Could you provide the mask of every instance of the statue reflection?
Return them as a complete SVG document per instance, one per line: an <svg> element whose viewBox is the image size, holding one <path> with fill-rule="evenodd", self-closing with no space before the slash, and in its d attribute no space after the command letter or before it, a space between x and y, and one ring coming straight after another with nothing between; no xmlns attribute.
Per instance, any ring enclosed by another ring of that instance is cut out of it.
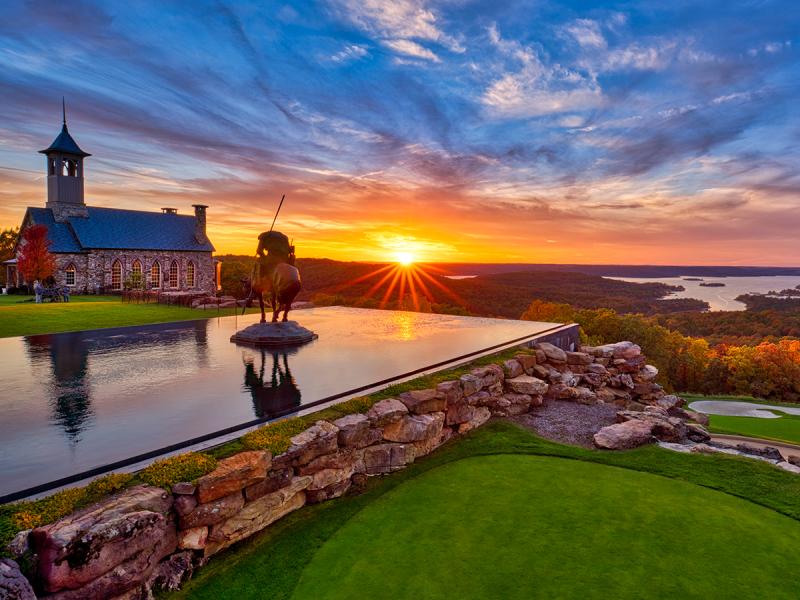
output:
<svg viewBox="0 0 800 600"><path fill-rule="evenodd" d="M259 349L256 356L243 355L243 360L245 368L244 385L251 393L255 415L259 418L275 418L293 411L301 405L301 393L290 371L287 355L296 353L297 349L285 350L275 350ZM267 375L267 365L271 357L271 372ZM256 369L256 360L260 353L260 365Z"/></svg>
<svg viewBox="0 0 800 600"><path fill-rule="evenodd" d="M87 379L89 348L84 336L80 332L54 335L30 336L26 338L31 356L47 356L52 366L52 380L49 401L52 413L51 419L55 425L62 429L70 443L74 445L80 441L82 432L90 426L94 416L90 394L91 390Z"/></svg>

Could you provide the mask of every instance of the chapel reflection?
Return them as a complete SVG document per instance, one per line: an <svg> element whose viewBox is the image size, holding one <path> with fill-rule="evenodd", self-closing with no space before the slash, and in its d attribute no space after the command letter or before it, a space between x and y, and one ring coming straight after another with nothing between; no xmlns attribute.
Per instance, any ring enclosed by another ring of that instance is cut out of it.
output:
<svg viewBox="0 0 800 600"><path fill-rule="evenodd" d="M51 390L48 400L51 410L51 421L62 430L71 444L76 444L80 441L82 433L90 426L94 416L91 399L91 387L87 377L89 353L89 345L81 332L52 335L31 336L26 339L30 355L38 357L48 356L52 367Z"/></svg>
<svg viewBox="0 0 800 600"><path fill-rule="evenodd" d="M243 357L243 362L245 367L244 386L251 394L255 416L259 418L275 418L289 413L297 409L301 403L301 393L293 377L289 366L288 355L294 354L297 350L271 350L261 349L255 351L255 355L246 353Z"/></svg>
<svg viewBox="0 0 800 600"><path fill-rule="evenodd" d="M48 390L47 399L51 412L50 423L62 430L72 447L80 442L84 433L93 426L95 415L92 396L93 381L101 386L113 383L117 385L136 384L146 374L150 376L171 371L176 364L164 358L181 356L180 367L182 372L190 372L205 368L209 365L208 322L198 321L180 325L164 324L140 327L122 332L118 329L26 336L25 341L32 363L37 366L42 377L48 376Z"/></svg>

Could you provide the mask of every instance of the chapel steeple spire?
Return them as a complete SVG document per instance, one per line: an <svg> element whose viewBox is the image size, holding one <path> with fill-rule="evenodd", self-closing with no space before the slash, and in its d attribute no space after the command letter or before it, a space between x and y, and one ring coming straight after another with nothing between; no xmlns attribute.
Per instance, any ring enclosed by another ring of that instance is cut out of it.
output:
<svg viewBox="0 0 800 600"><path fill-rule="evenodd" d="M47 158L47 175L48 197L46 207L52 210L57 221L64 221L67 217L88 215L84 199L84 180L83 159L91 155L83 151L68 132L66 117L65 100L62 96L62 130L49 147L41 151Z"/></svg>

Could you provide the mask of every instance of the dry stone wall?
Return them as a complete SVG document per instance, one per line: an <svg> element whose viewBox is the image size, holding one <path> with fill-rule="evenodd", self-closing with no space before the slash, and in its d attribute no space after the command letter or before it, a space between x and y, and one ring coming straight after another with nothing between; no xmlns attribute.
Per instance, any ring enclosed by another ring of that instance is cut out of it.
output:
<svg viewBox="0 0 800 600"><path fill-rule="evenodd" d="M654 381L658 370L647 365L639 347L629 342L568 352L548 343L538 344L533 353L522 353L514 359L477 368L455 380L439 383L435 389L414 390L375 403L366 414L350 414L333 422L321 421L292 438L289 450L275 457L267 451L247 451L221 461L216 469L195 482L175 484L170 491L144 486L135 487L54 523L19 535L14 545L33 559L32 584L42 597L56 599L149 598L153 587L175 588L192 570L229 546L252 535L303 506L336 498L369 478L399 471L453 438L482 425L492 417L519 416L552 397L584 404L612 403L621 407L620 423L597 433L596 445L609 448L631 447L658 438L675 441L687 437L700 441L708 439L699 416L684 410L679 399L669 395ZM19 588L21 575L5 564L8 580Z"/></svg>

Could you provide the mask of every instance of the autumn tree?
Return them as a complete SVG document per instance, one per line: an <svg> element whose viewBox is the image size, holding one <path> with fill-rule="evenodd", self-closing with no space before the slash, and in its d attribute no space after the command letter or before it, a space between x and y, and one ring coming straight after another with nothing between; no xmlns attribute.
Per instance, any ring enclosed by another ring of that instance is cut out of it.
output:
<svg viewBox="0 0 800 600"><path fill-rule="evenodd" d="M18 255L18 270L29 284L36 280L43 281L55 273L55 257L49 251L50 244L47 227L43 225L34 225L26 229L22 234Z"/></svg>
<svg viewBox="0 0 800 600"><path fill-rule="evenodd" d="M2 262L13 258L16 241L19 234L19 228L7 228L0 231L0 262ZM0 274L0 280L4 285L6 274L4 268Z"/></svg>

